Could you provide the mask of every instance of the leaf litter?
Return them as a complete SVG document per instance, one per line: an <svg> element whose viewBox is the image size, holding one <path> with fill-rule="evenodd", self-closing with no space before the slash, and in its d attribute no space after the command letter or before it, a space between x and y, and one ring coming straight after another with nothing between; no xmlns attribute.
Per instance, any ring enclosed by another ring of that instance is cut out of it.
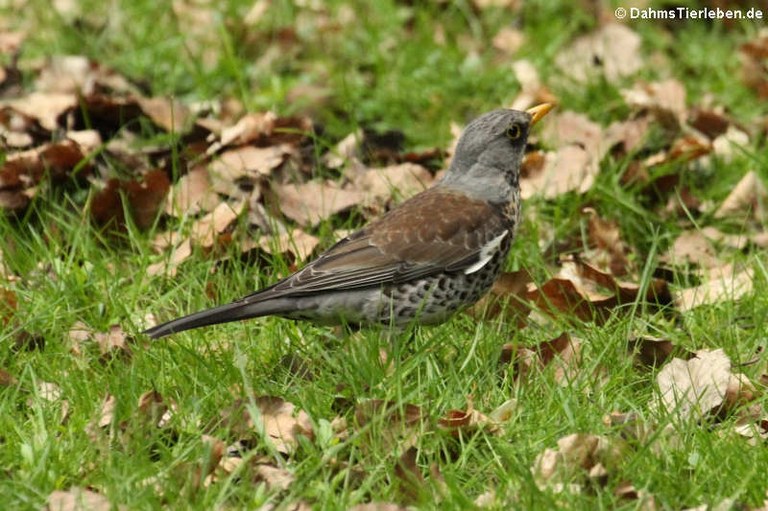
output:
<svg viewBox="0 0 768 511"><path fill-rule="evenodd" d="M0 210L21 217L46 187L87 190L92 200L83 206L89 219L102 230L123 231L131 224L144 231L160 225L155 263L147 270L148 277L172 276L196 250L215 259L234 238L244 252L256 250L306 261L322 247L318 227L356 215L370 218L429 185L441 174L438 162L452 151L438 148L403 155L396 132L379 138L362 130L340 140L331 152L317 148L317 125L308 117L281 117L272 112L226 114L226 104L207 111L164 98L146 97L138 86L113 71L81 56L51 58L35 74L32 94L4 94L0 102L0 135L8 152L0 168ZM682 231L661 260L672 267L694 267L702 284L689 287L658 277L641 283L635 263L645 256L625 240L619 224L592 205L585 209L586 243L566 257L559 253L544 277L523 271L504 274L487 299L470 312L477 317L515 322L520 328L541 322L546 314L602 323L641 304L684 313L698 307L736 300L754 291L755 270L724 257L724 247L733 253L768 246L765 224L766 188L758 172L748 171L720 204L705 204L680 183L718 157L727 162L753 141L754 127L740 125L721 109L707 104L689 108L685 87L675 79L630 83L644 59L637 35L627 26L609 23L578 39L555 59L564 79L583 84L598 77L618 86L631 117L605 127L579 113L563 110L546 125L526 156L521 183L523 197L539 202L591 192L606 157L627 159L622 185L639 193L653 213L677 219ZM766 413L754 404L759 389L741 373L734 373L723 350L699 350L685 359L671 357L681 352L671 340L636 335L627 342L639 365L659 368L657 382L661 409L682 419L708 420L732 413L742 414L733 430L751 440L766 439ZM195 472L195 486L207 485L239 472L238 464L249 463L251 481L280 494L295 482L290 463L303 439L314 441L315 420L282 397L266 396L238 402L222 414L230 434L246 441L262 440L287 461L288 468L273 458L228 456L224 441L210 435L201 439L209 455L185 468ZM504 424L515 414L516 403L510 399L492 412L479 412L468 397L466 409L447 410L436 418L419 406L370 401L356 406L353 426L338 420L336 433L343 442L353 428L370 429L371 417L382 418L401 454L395 463L407 502L419 499L413 488L428 481L418 465L417 436L436 429L453 438L482 434L505 436ZM575 432L538 456L531 468L538 484L566 491L607 484L626 445L609 436ZM564 382L580 371L580 340L565 333L536 347L505 346L501 359L519 381L555 364L554 380ZM116 325L99 333L80 323L68 333L73 353L81 355L85 343L96 342L101 354L130 352L130 342ZM765 95L766 38L762 36L741 46L742 80L759 95ZM529 61L518 60L511 66L523 89L514 102L518 109L556 99ZM149 428L171 428L175 404L153 389L142 395L132 414ZM107 393L87 430L94 438L112 426L123 435L130 422L116 417L117 398ZM94 510L110 504L100 492L75 487L49 495L49 508L65 508L86 500ZM178 160L171 165L171 150L136 145L140 123L146 123L159 133L182 137ZM507 27L494 37L495 50L512 59L525 40L521 33ZM695 226L685 218L686 210L710 220L742 222L749 229L735 234L711 226ZM41 400L59 404L66 422L68 404L57 384L42 382L36 392ZM652 502L653 498L626 481L613 490L620 498ZM15 296L8 290L9 313L0 308L4 324L14 320ZM268 4L254 4L249 23L257 23ZM1 43L17 50L23 42L6 33ZM0 379L3 386L18 385L15 376L3 370ZM649 132L662 127L661 143L649 144ZM0 82L13 82L13 68L5 68ZM196 18L206 13L191 8L179 14ZM439 487L439 469L428 477ZM637 419L625 419L623 427L637 426Z"/></svg>

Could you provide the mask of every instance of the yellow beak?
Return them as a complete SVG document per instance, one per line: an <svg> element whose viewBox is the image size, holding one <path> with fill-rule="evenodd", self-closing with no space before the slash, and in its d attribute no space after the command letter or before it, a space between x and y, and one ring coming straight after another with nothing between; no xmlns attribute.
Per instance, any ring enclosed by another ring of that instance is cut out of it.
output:
<svg viewBox="0 0 768 511"><path fill-rule="evenodd" d="M556 106L552 103L542 103L525 111L532 116L531 122L531 126L535 125L538 121L544 117L550 111Z"/></svg>

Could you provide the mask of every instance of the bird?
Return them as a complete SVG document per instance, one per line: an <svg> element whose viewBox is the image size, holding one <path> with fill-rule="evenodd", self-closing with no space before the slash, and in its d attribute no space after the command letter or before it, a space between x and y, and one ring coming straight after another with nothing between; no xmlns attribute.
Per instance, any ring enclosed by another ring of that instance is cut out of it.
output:
<svg viewBox="0 0 768 511"><path fill-rule="evenodd" d="M321 325L371 326L380 325L401 328L412 322L427 325L439 324L478 301L490 288L502 269L520 220L520 170L530 129L553 108L554 104L544 103L524 111L504 108L493 110L471 121L460 136L448 169L434 185L400 204L362 228L339 241L300 270L268 287L233 302L204 310L157 325L144 331L151 339L205 326L272 315L295 320L305 320Z"/></svg>

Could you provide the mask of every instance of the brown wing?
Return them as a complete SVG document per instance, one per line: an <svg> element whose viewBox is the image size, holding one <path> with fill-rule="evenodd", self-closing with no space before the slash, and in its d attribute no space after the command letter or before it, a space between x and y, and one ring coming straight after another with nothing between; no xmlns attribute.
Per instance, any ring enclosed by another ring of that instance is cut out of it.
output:
<svg viewBox="0 0 768 511"><path fill-rule="evenodd" d="M452 191L437 187L427 190L400 205L381 218L339 242L303 269L269 288L246 297L246 301L266 299L289 295L297 296L344 289L354 289L398 283L447 271L459 271L469 268L479 261L484 246L511 228L500 210L480 201L471 200Z"/></svg>

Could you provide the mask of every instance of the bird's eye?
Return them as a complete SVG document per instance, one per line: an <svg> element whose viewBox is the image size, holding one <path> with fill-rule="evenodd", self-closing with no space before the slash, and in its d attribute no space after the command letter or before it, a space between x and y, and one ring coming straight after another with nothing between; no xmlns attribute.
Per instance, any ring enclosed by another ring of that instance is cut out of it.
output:
<svg viewBox="0 0 768 511"><path fill-rule="evenodd" d="M515 123L509 125L506 129L505 133L507 137L511 140L515 140L519 138L522 134L522 130L519 124Z"/></svg>

